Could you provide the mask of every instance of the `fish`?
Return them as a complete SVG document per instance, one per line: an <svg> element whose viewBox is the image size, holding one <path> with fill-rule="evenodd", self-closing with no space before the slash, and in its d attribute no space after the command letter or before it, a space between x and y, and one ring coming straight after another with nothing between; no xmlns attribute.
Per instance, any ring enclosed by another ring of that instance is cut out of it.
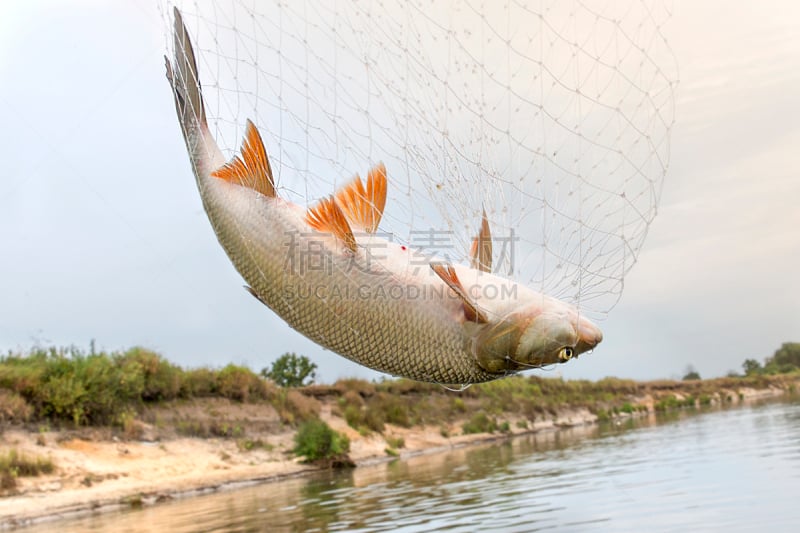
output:
<svg viewBox="0 0 800 533"><path fill-rule="evenodd" d="M385 165L376 163L363 181L357 174L341 188L307 208L282 199L259 129L248 119L240 151L227 161L209 129L193 46L179 11L174 9L174 56L172 62L165 56L167 78L172 89L176 111L204 209L222 248L247 284L246 289L293 328L317 344L359 364L381 372L418 381L457 386L490 381L542 366L563 363L595 348L602 339L601 329L569 304L493 273L491 232L485 211L470 250L470 265L456 264L389 239L377 231L386 204L388 181Z"/></svg>

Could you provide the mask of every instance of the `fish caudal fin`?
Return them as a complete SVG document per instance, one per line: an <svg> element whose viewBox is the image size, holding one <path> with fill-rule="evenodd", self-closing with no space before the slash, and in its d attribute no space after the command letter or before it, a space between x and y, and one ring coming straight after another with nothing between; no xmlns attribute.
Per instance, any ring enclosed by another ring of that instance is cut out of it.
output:
<svg viewBox="0 0 800 533"><path fill-rule="evenodd" d="M471 268L485 272L491 272L492 264L492 245L491 234L486 214L484 209L483 213L481 227L477 236L473 239L470 252L471 260Z"/></svg>
<svg viewBox="0 0 800 533"><path fill-rule="evenodd" d="M211 176L239 185L253 189L268 197L276 197L274 181L268 157L259 132L252 122L248 118L245 135L240 152L242 157L234 156L230 162L212 172Z"/></svg>
<svg viewBox="0 0 800 533"><path fill-rule="evenodd" d="M336 193L334 199L339 208L350 223L368 233L374 233L377 229L382 216L386 201L387 186L386 171L384 164L379 163L369 171L365 187L360 177L357 175Z"/></svg>
<svg viewBox="0 0 800 533"><path fill-rule="evenodd" d="M209 172L224 162L224 157L209 131L206 116L194 50L180 12L174 8L174 56L172 64L165 55L166 75L172 89L176 111L193 168L199 182L206 178Z"/></svg>
<svg viewBox="0 0 800 533"><path fill-rule="evenodd" d="M200 127L207 128L207 123L194 51L180 12L175 7L174 12L174 63L173 65L165 55L167 78L172 87L175 100L176 110L185 134L190 131Z"/></svg>
<svg viewBox="0 0 800 533"><path fill-rule="evenodd" d="M433 270L457 295L462 300L464 313L465 318L469 321L479 323L487 323L488 320L484 312L478 308L476 304L466 291L452 266L448 264L436 263L430 265Z"/></svg>
<svg viewBox="0 0 800 533"><path fill-rule="evenodd" d="M306 221L310 226L318 231L331 234L335 237L347 248L354 252L357 250L357 246L356 241L349 224L345 216L340 208L333 198L329 197L321 200L316 206L309 208L306 214Z"/></svg>

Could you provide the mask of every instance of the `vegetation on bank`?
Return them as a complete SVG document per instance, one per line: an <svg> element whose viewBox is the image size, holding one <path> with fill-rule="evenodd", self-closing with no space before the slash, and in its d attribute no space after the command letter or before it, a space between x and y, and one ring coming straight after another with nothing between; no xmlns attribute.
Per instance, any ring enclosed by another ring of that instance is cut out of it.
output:
<svg viewBox="0 0 800 533"><path fill-rule="evenodd" d="M28 476L38 476L42 474L49 474L53 472L55 467L51 459L49 458L37 456L33 457L20 453L15 449L10 449L0 454L0 491L7 491L13 489L17 486L17 478Z"/></svg>
<svg viewBox="0 0 800 533"><path fill-rule="evenodd" d="M316 415L299 393L280 387L256 374L247 367L230 364L220 369L201 368L185 369L171 363L157 353L140 347L117 353L87 353L72 347L64 349L55 348L35 349L26 354L12 353L0 358L0 420L24 422L46 420L56 422L69 422L76 426L95 425L122 425L143 406L174 400L210 397L225 398L238 402L265 402L273 406L285 423L293 424Z"/></svg>
<svg viewBox="0 0 800 533"><path fill-rule="evenodd" d="M307 462L314 462L325 461L329 464L338 463L331 466L342 466L352 464L347 457L350 447L349 439L344 435L332 429L323 421L319 419L311 419L300 425L294 439L295 446L293 451L297 456L304 457Z"/></svg>
<svg viewBox="0 0 800 533"><path fill-rule="evenodd" d="M356 379L342 379L332 385L300 385L313 380L315 367L307 358L288 353L260 375L243 366L229 365L219 369L205 368L183 369L152 351L139 347L113 353L50 348L0 356L0 422L24 422L72 427L89 426L112 426L133 437L136 424L152 406L171 405L170 411L201 397L244 404L264 404L273 407L280 424L298 427L294 451L308 460L342 464L350 443L318 418L323 401L360 434L383 433L390 455L403 445L402 440L388 433L387 426L410 427L424 425L438 425L443 436L451 433L455 422L463 433L509 432L512 426L525 429L538 421L552 418L561 410L583 408L595 414L601 420L645 410L661 411L737 401L735 390L743 388L761 389L775 385L792 390L798 374L783 376L756 370L745 376L703 380L638 382L610 377L597 381L517 376L477 385L456 393L437 385L399 379L374 383ZM171 418L165 423L179 434L237 439L248 450L260 442L248 434L253 421L231 421L211 415L206 420ZM796 345L786 344L760 369L789 368ZM146 419L162 428L164 420Z"/></svg>
<svg viewBox="0 0 800 533"><path fill-rule="evenodd" d="M771 375L796 373L800 372L800 343L795 343L787 342L777 349L772 356L765 358L763 365L754 359L749 359L745 360L742 366L746 376L763 375Z"/></svg>

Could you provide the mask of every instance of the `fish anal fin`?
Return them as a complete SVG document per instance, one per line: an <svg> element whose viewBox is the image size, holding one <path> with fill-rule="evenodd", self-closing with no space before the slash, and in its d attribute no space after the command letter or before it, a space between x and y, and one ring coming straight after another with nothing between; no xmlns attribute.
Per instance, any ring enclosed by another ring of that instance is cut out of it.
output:
<svg viewBox="0 0 800 533"><path fill-rule="evenodd" d="M239 185L253 189L268 197L275 197L276 195L273 177L269 160L260 135L253 123L248 118L244 138L240 152L242 156L234 156L231 161L211 173L212 176Z"/></svg>
<svg viewBox="0 0 800 533"><path fill-rule="evenodd" d="M480 310L472 299L467 293L457 275L452 265L440 263L432 263L431 267L436 274L458 295L462 302L465 318L469 321L477 323L487 323L488 320L484 312Z"/></svg>
<svg viewBox="0 0 800 533"><path fill-rule="evenodd" d="M335 194L335 200L349 222L369 233L374 233L377 229L382 216L386 201L387 187L386 170L383 163L378 163L369 171L366 182L366 188L358 174Z"/></svg>
<svg viewBox="0 0 800 533"><path fill-rule="evenodd" d="M492 245L491 234L489 224L484 209L483 213L481 227L477 236L473 239L470 251L471 263L471 268L485 272L491 272L492 266Z"/></svg>
<svg viewBox="0 0 800 533"><path fill-rule="evenodd" d="M308 209L306 216L306 222L317 231L331 233L346 247L355 253L357 246L356 241L349 224L345 216L333 197L321 199L315 206Z"/></svg>

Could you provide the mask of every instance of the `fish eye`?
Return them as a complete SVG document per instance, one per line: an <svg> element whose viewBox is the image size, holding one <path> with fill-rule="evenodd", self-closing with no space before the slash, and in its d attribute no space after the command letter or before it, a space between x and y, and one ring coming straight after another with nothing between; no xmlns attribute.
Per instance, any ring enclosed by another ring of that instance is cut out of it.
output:
<svg viewBox="0 0 800 533"><path fill-rule="evenodd" d="M558 357L561 362L565 362L570 360L573 357L574 353L573 349L570 347L565 347L560 350Z"/></svg>

